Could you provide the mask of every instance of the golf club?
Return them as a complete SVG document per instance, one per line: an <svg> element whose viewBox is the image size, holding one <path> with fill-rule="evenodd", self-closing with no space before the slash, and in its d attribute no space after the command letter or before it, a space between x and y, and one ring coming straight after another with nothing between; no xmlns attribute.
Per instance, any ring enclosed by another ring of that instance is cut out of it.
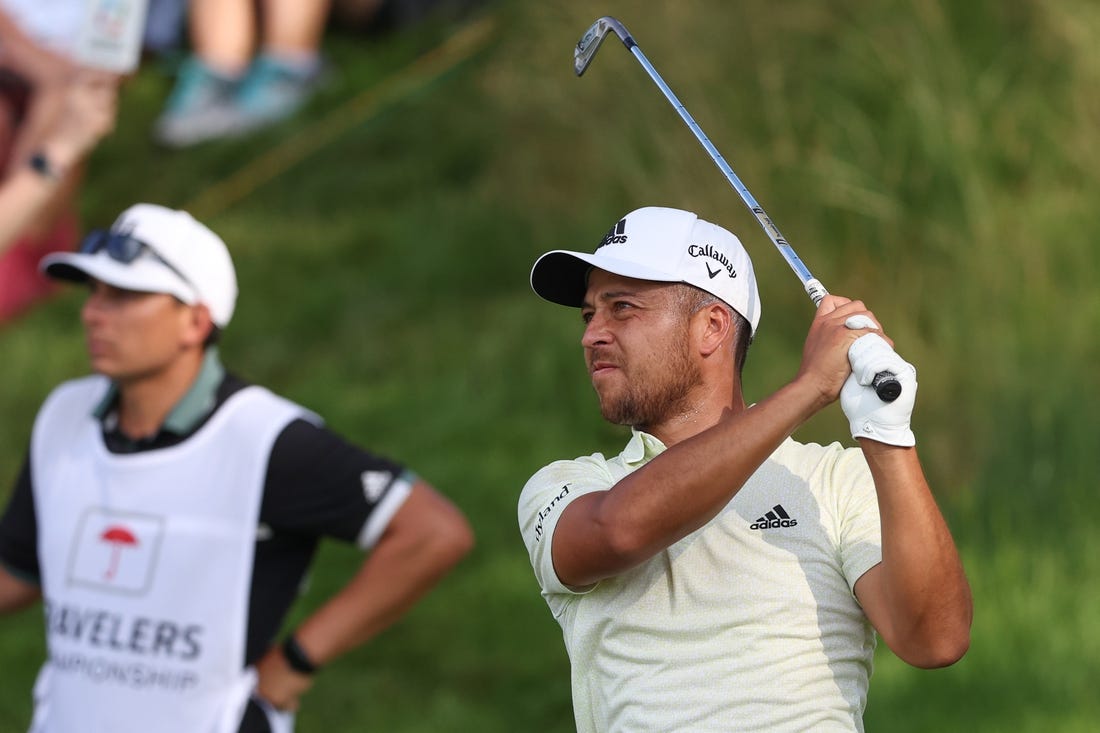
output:
<svg viewBox="0 0 1100 733"><path fill-rule="evenodd" d="M600 45L609 32L613 31L642 66L686 124L752 213L769 238L801 281L806 292L817 307L828 292L819 280L814 278L787 240L781 234L770 218L744 185L727 162L645 56L623 24L613 17L605 16L596 20L576 45L574 56L574 71L578 77L584 74ZM875 375L872 384L880 400L891 403L901 394L901 384L893 373L883 371Z"/></svg>

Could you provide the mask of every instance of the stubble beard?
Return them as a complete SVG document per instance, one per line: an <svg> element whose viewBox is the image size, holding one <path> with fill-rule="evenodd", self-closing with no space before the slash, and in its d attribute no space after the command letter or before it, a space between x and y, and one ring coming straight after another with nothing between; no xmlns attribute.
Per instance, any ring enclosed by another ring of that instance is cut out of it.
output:
<svg viewBox="0 0 1100 733"><path fill-rule="evenodd" d="M662 423L687 409L690 391L701 382L701 371L698 365L689 358L686 341L669 350L666 358L641 381L628 377L624 390L616 394L599 393L601 414L609 423L629 426L643 430Z"/></svg>

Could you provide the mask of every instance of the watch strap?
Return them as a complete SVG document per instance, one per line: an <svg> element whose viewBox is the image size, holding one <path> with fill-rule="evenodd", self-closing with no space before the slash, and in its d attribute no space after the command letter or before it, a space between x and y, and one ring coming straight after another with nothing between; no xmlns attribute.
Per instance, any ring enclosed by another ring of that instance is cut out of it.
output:
<svg viewBox="0 0 1100 733"><path fill-rule="evenodd" d="M282 647L282 652L289 666L298 673L310 675L314 674L320 667L313 663L298 643L293 632L285 638Z"/></svg>
<svg viewBox="0 0 1100 733"><path fill-rule="evenodd" d="M62 171L51 162L44 152L40 151L35 151L28 160L28 164L31 169L44 178L54 181L59 181L63 175Z"/></svg>

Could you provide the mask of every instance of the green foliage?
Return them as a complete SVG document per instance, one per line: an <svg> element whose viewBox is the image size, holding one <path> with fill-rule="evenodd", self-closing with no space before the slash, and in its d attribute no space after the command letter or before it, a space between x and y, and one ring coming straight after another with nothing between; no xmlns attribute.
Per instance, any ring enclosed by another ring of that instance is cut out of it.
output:
<svg viewBox="0 0 1100 733"><path fill-rule="evenodd" d="M754 257L765 303L760 335L749 356L746 388L756 400L794 375L811 306L786 265L635 61L611 41L581 81L571 75L571 47L599 12L618 16L813 271L832 291L866 299L921 375L915 428L926 466L963 551L977 606L972 647L964 661L944 671L916 672L880 648L867 716L868 730L1083 731L1094 727L1100 708L1087 683L1098 678L1100 593L1086 579L1100 576L1093 444L1100 422L1087 397L1098 389L1100 310L1095 252L1100 68L1100 12L1083 0L954 3L943 0L634 3L609 0L600 9L574 0L561 3L495 3L478 14L493 25L490 43L440 76L415 78L376 105L348 110L363 93L405 77L417 58L458 29L442 21L379 39L333 33L326 42L340 75L299 119L248 140L170 154L152 147L147 133L170 84L159 68L146 68L127 88L118 130L94 156L82 199L87 224L103 224L137 199L190 207L228 240L237 262L243 296L222 350L235 370L317 410L349 438L406 461L465 509L479 537L478 549L407 620L322 673L299 718L304 731L571 731L568 667L559 631L538 594L516 526L515 501L526 476L551 459L619 449L624 433L601 423L581 366L577 314L539 301L526 286L530 264L547 248L592 246L613 220L641 204L681 205L737 231ZM0 331L6 388L0 392L0 476L15 476L38 404L53 385L86 369L76 316L81 294L71 291ZM43 654L39 615L31 610L3 621L0 731L26 729L31 683ZM325 547L298 618L340 585L360 559L347 548ZM223 182L294 141L310 141L348 114L351 121L296 162L227 189ZM845 421L836 408L808 423L798 437L820 441L844 439Z"/></svg>

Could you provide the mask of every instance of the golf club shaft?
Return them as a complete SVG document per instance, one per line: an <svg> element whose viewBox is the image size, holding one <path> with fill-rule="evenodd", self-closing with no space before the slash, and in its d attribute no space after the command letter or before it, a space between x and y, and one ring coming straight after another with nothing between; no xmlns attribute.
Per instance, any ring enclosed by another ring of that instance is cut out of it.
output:
<svg viewBox="0 0 1100 733"><path fill-rule="evenodd" d="M609 31L614 31L676 111L751 212L801 282L816 308L828 293L822 283L813 276L797 254L731 167L653 66L621 22L609 15L597 20L577 44L574 61L574 71L579 77L586 70L603 39ZM891 402L900 395L901 387L895 375L886 371L876 374L872 385L881 400Z"/></svg>

